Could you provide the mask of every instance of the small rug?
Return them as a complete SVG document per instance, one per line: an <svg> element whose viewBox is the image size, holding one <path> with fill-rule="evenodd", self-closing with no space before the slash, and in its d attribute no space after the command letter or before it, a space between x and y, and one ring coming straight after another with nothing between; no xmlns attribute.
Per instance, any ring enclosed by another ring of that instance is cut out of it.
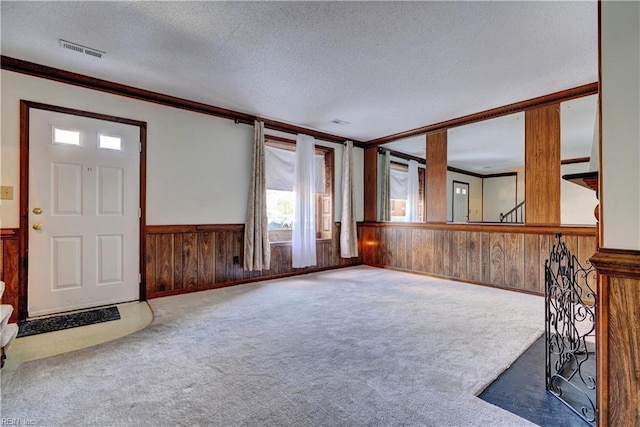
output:
<svg viewBox="0 0 640 427"><path fill-rule="evenodd" d="M121 319L117 306L111 306L102 308L70 314L18 322L19 329L18 338L77 327Z"/></svg>

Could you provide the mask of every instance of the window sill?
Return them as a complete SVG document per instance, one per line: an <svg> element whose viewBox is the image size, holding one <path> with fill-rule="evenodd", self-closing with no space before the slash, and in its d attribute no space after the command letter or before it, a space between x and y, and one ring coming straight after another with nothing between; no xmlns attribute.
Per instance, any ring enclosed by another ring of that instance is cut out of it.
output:
<svg viewBox="0 0 640 427"><path fill-rule="evenodd" d="M293 243L292 242L291 240L288 240L284 241L270 241L270 245L273 246L289 246ZM317 238L315 243L322 242L328 242L333 240L330 238Z"/></svg>

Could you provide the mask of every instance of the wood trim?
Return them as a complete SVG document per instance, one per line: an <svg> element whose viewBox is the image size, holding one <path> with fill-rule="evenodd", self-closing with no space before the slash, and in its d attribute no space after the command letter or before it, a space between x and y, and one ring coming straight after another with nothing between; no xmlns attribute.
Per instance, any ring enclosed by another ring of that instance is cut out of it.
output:
<svg viewBox="0 0 640 427"><path fill-rule="evenodd" d="M264 135L265 144L268 141L272 141L282 143L289 145L294 145L295 147L296 141L296 140L273 135Z"/></svg>
<svg viewBox="0 0 640 427"><path fill-rule="evenodd" d="M213 116L233 120L237 123L253 125L255 120L263 121L265 128L294 134L301 133L323 140L342 143L347 140L353 141L354 145L363 148L364 143L352 139L290 124L235 111L203 103L163 94L118 83L42 65L2 55L0 59L0 68L10 71L108 93L143 101Z"/></svg>
<svg viewBox="0 0 640 427"><path fill-rule="evenodd" d="M628 250L616 249L600 248L594 256L590 260L600 274L611 276L632 278L635 279L640 279L640 251L636 250Z"/></svg>
<svg viewBox="0 0 640 427"><path fill-rule="evenodd" d="M139 200L140 208L139 229L140 249L139 270L141 277L139 289L139 296L140 300L146 299L146 290L145 283L146 277L144 266L146 254L145 244L146 236L145 224L146 220L146 161L147 127L146 122L125 118L46 104L25 100L20 100L20 157L19 161L20 169L20 200L19 205L20 227L20 250L19 261L20 267L18 297L18 316L19 320L26 320L28 313L28 256L29 230L28 225L29 205L29 133L30 109L38 109L55 112L120 123L139 127L141 148L140 155Z"/></svg>
<svg viewBox="0 0 640 427"><path fill-rule="evenodd" d="M48 111L96 119L124 124L141 127L146 127L146 122L109 115L70 108L26 100L20 100L29 108L38 109Z"/></svg>
<svg viewBox="0 0 640 427"><path fill-rule="evenodd" d="M561 160L561 165L577 164L582 163L586 163L590 162L591 158L589 157L578 157L580 158L575 158L565 159Z"/></svg>
<svg viewBox="0 0 640 427"><path fill-rule="evenodd" d="M140 131L140 145L139 186L140 187L139 196L140 215L139 222L139 259L140 267L139 272L140 276L139 287L139 298L142 302L147 299L146 292L146 270L144 267L144 263L146 256L146 232L145 228L146 224L146 192L147 162L147 123L142 121L139 127Z"/></svg>
<svg viewBox="0 0 640 427"><path fill-rule="evenodd" d="M19 237L19 233L20 229L18 228L2 228L4 229L0 229L0 238L1 240L14 239Z"/></svg>
<svg viewBox="0 0 640 427"><path fill-rule="evenodd" d="M517 177L518 173L516 172L505 172L501 173L497 173L484 175L483 178L492 178L509 177L513 176ZM517 179L516 181L516 186L517 184Z"/></svg>
<svg viewBox="0 0 640 427"><path fill-rule="evenodd" d="M526 100L468 115L445 121L375 139L365 142L366 146L376 146L397 140L426 133L438 132L443 130L513 113L546 106L564 101L598 93L598 82L588 84Z"/></svg>
<svg viewBox="0 0 640 427"><path fill-rule="evenodd" d="M386 149L385 150L389 152L390 156L391 156L406 160L413 160L419 163L420 164L424 165L426 164L426 160L422 158L404 153L398 151Z"/></svg>
<svg viewBox="0 0 640 427"><path fill-rule="evenodd" d="M488 174L482 174L461 169L450 166L446 166L448 171L462 174L475 177L482 179L491 178L505 177L512 176L517 176L517 172L507 172Z"/></svg>
<svg viewBox="0 0 640 427"><path fill-rule="evenodd" d="M485 175L465 170L450 166L447 166L447 171L453 172L478 178L483 179L486 177Z"/></svg>
<svg viewBox="0 0 640 427"><path fill-rule="evenodd" d="M198 224L196 225L147 225L145 228L147 234L157 234L180 233L209 232L222 231L233 231L244 232L244 224Z"/></svg>
<svg viewBox="0 0 640 427"><path fill-rule="evenodd" d="M595 172L584 172L580 173L563 175L562 178L568 181L581 186L596 191L596 198L598 194L598 183L599 179L598 172L594 171Z"/></svg>
<svg viewBox="0 0 640 427"><path fill-rule="evenodd" d="M28 240L28 206L29 184L29 133L30 121L29 106L28 102L20 101L20 156L19 163L20 167L19 176L19 191L20 195L19 208L20 241L19 256L18 302L17 311L19 320L26 320L28 312L27 298L28 290L27 274L28 270L27 266Z"/></svg>
<svg viewBox="0 0 640 427"><path fill-rule="evenodd" d="M365 221L362 226L380 228L416 228L428 230L467 231L472 232L495 232L510 233L533 234L546 234L553 235L557 232L561 232L563 236L596 236L596 226L587 226L581 227L558 225L560 226L536 225L510 224L500 223L469 223L465 224L457 223L412 223L390 222L375 222Z"/></svg>
<svg viewBox="0 0 640 427"><path fill-rule="evenodd" d="M596 376L597 380L596 389L596 397L597 417L596 421L598 426L608 426L609 412L609 402L610 398L609 393L610 388L609 379L609 320L610 316L609 309L610 305L609 298L609 278L605 275L599 275L597 283L597 299L596 322L595 326L596 330Z"/></svg>

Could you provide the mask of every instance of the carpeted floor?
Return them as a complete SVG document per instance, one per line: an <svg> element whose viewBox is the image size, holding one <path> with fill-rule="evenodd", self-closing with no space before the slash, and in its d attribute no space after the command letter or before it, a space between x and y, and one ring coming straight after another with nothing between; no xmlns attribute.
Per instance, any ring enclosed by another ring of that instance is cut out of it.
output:
<svg viewBox="0 0 640 427"><path fill-rule="evenodd" d="M41 425L259 426L341 426L382 425L477 426L524 426L533 424L476 397L544 331L543 298L369 267L356 267L286 279L150 300L156 318L148 328L116 341L2 370L2 417L23 419Z"/></svg>

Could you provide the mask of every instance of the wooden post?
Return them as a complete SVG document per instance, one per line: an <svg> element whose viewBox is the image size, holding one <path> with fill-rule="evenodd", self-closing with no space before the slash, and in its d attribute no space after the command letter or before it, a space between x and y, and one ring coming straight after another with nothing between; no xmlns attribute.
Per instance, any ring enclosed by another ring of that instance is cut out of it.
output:
<svg viewBox="0 0 640 427"><path fill-rule="evenodd" d="M426 218L427 222L447 222L447 197L446 193L447 183L447 131L443 130L436 133L428 134L426 140L426 169L427 173L426 192Z"/></svg>
<svg viewBox="0 0 640 427"><path fill-rule="evenodd" d="M559 104L553 104L548 106L526 111L525 118L525 223L532 224L560 225L560 168L561 164L560 153L560 121Z"/></svg>

